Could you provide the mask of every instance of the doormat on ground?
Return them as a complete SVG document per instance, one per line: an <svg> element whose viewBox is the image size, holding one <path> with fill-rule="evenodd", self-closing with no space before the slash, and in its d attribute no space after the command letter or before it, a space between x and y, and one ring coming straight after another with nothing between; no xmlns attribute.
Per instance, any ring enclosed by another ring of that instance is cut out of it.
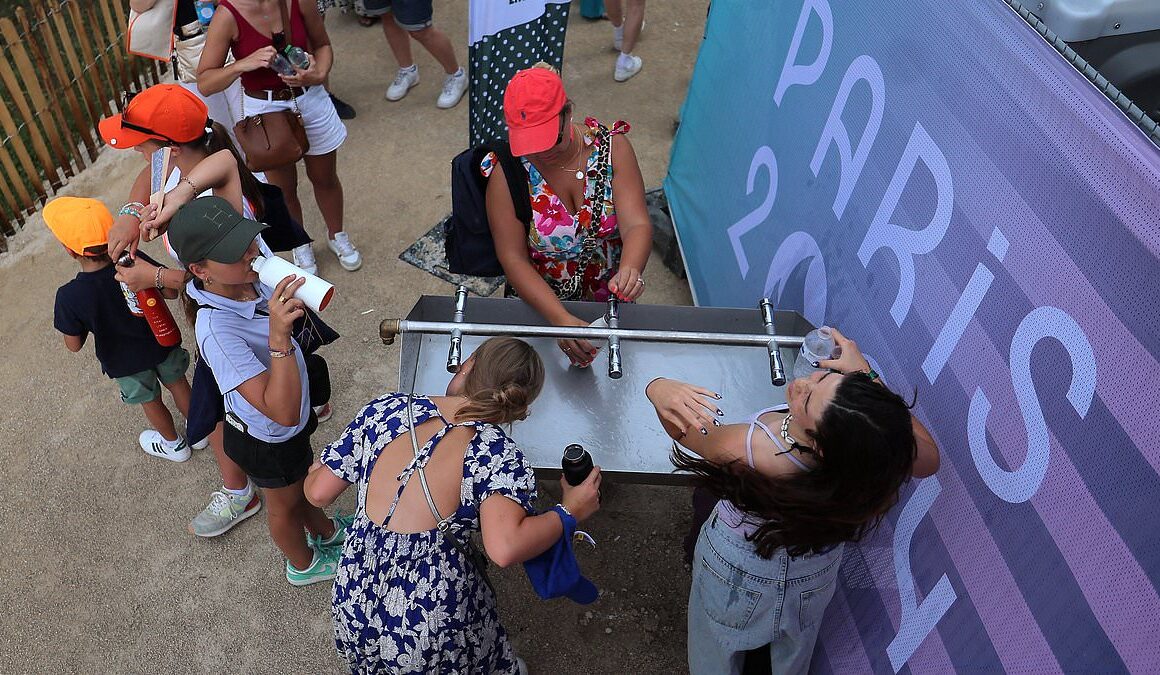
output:
<svg viewBox="0 0 1160 675"><path fill-rule="evenodd" d="M491 296L504 282L504 277L483 277L455 274L448 270L445 249L444 224L449 216L443 219L434 227L399 255L400 259L456 286L461 285L466 286L471 293L478 296Z"/></svg>

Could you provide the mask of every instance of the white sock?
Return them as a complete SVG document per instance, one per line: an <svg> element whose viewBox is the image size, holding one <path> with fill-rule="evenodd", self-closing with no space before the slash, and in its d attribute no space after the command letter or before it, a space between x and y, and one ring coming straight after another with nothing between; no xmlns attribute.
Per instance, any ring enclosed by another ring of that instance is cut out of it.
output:
<svg viewBox="0 0 1160 675"><path fill-rule="evenodd" d="M632 66L632 55L628 53L622 51L618 57L618 66L626 68Z"/></svg>
<svg viewBox="0 0 1160 675"><path fill-rule="evenodd" d="M183 441L179 435L176 439L172 440L167 440L162 437L162 443L164 448L168 450L174 449L180 446Z"/></svg>
<svg viewBox="0 0 1160 675"><path fill-rule="evenodd" d="M624 35L624 25L622 24L619 26L613 25L614 37L618 40L622 40Z"/></svg>
<svg viewBox="0 0 1160 675"><path fill-rule="evenodd" d="M227 494L235 498L250 498L252 495L252 485L248 481L245 488L241 490L235 490L223 486L222 490Z"/></svg>

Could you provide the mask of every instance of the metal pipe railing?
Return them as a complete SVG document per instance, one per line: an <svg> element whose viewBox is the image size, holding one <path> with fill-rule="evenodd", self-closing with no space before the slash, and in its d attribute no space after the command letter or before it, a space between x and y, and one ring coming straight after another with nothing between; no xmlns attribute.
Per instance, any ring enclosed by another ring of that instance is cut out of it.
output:
<svg viewBox="0 0 1160 675"><path fill-rule="evenodd" d="M668 342L769 347L773 345L790 348L800 347L803 341L802 336L737 333L719 333L696 331L667 331L648 329L510 325L506 324L464 323L386 319L380 323L380 336L385 345L393 344L395 337L403 333L449 334L457 330L463 335L531 337L577 339L595 339L606 340L612 337L643 342Z"/></svg>

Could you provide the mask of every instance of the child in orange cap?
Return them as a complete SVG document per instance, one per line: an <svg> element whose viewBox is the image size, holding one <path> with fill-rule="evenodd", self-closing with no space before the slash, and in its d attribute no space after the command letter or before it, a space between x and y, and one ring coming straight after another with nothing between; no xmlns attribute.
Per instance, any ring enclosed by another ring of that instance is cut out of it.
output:
<svg viewBox="0 0 1160 675"><path fill-rule="evenodd" d="M187 442L176 433L173 418L160 396L161 385L169 390L177 407L184 415L189 411L190 387L185 375L189 364L189 353L179 346L167 347L158 344L145 318L131 313L120 285L114 278L116 269L108 253L108 233L114 217L101 202L90 198L60 197L46 204L42 212L47 226L81 267L81 273L57 290L53 326L64 335L64 345L72 352L79 352L91 332L97 358L105 374L117 381L123 402L140 405L153 428L140 433L139 444L147 454L177 462L184 462L191 455Z"/></svg>

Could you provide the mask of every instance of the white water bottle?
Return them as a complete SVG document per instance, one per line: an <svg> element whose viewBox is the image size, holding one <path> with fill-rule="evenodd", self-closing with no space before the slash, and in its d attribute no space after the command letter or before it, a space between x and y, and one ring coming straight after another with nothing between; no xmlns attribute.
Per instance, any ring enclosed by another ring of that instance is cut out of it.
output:
<svg viewBox="0 0 1160 675"><path fill-rule="evenodd" d="M325 309L333 297L335 286L315 275L308 273L295 265L277 256L265 257L261 255L252 261L251 268L257 273L262 283L273 288L287 276L292 275L305 278L306 282L298 288L293 296L303 301L306 306L315 311L321 311Z"/></svg>
<svg viewBox="0 0 1160 675"><path fill-rule="evenodd" d="M809 332L804 338L800 351L796 358L793 371L793 379L805 378L814 373L826 369L813 367L813 363L839 357L841 349L837 347L830 327L823 326Z"/></svg>

